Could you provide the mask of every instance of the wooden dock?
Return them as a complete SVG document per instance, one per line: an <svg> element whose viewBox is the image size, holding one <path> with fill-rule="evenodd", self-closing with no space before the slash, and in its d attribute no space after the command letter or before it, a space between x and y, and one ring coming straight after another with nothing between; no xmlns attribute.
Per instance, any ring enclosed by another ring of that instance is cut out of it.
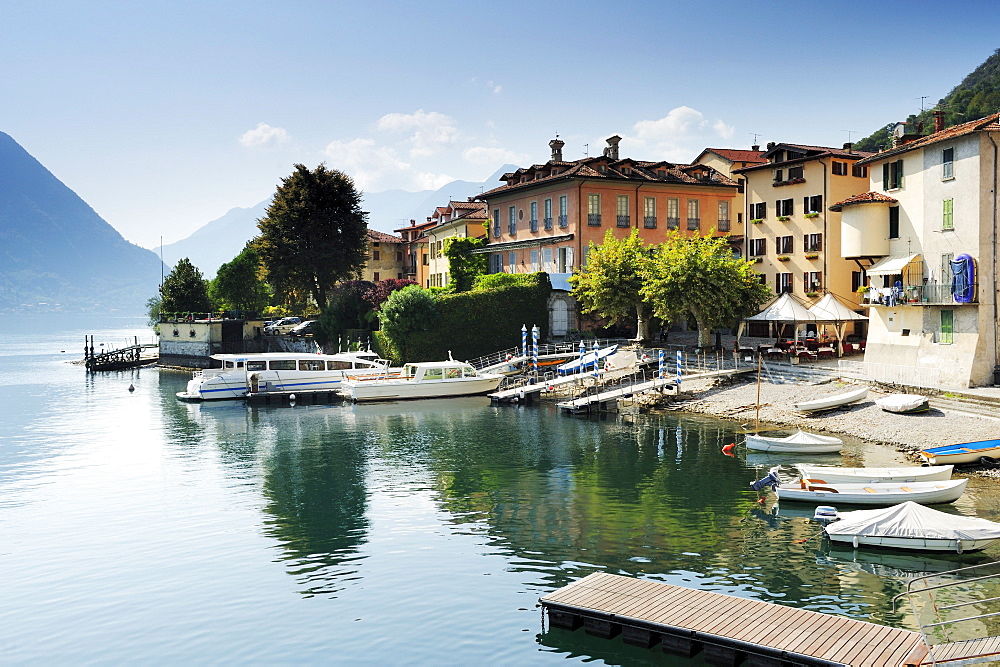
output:
<svg viewBox="0 0 1000 667"><path fill-rule="evenodd" d="M540 600L552 627L575 629L582 625L588 634L611 638L621 633L626 643L650 647L659 642L665 652L689 657L701 650L709 664L736 665L746 659L752 665L847 665L853 667L899 667L928 664L927 650L920 633L767 602L645 580L598 572L544 596ZM937 664L950 664L938 658Z"/></svg>

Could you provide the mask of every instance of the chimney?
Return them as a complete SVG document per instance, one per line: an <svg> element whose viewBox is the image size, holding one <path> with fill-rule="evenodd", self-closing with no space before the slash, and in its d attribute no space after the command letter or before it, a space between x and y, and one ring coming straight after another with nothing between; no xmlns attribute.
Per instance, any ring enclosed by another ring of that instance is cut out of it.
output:
<svg viewBox="0 0 1000 667"><path fill-rule="evenodd" d="M936 133L942 131L944 128L944 112L940 110L936 110L933 112L934 118L934 132Z"/></svg>
<svg viewBox="0 0 1000 667"><path fill-rule="evenodd" d="M776 143L774 142L768 142L766 145L766 149L769 150L773 149L776 145Z"/></svg>
<svg viewBox="0 0 1000 667"><path fill-rule="evenodd" d="M622 138L618 134L606 139L608 146L605 153L611 160L619 160L619 144Z"/></svg>
<svg viewBox="0 0 1000 667"><path fill-rule="evenodd" d="M411 219L410 222L411 226L415 226L415 219Z"/></svg>
<svg viewBox="0 0 1000 667"><path fill-rule="evenodd" d="M759 152L760 150L760 146L757 144L755 144L751 146L751 150L755 152Z"/></svg>
<svg viewBox="0 0 1000 667"><path fill-rule="evenodd" d="M851 142L847 142L843 144L843 150L847 152L851 152L853 149L853 143Z"/></svg>
<svg viewBox="0 0 1000 667"><path fill-rule="evenodd" d="M551 149L551 160L560 162L563 161L562 149L566 143L559 139L557 134L555 139L552 140L548 143Z"/></svg>

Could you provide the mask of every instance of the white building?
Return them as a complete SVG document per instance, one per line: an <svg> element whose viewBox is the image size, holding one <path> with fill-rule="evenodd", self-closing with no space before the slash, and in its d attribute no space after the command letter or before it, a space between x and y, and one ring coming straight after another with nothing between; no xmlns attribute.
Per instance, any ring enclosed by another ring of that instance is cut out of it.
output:
<svg viewBox="0 0 1000 667"><path fill-rule="evenodd" d="M870 291L865 295L870 317L864 370L873 379L884 382L939 388L961 388L994 384L1000 381L1000 335L996 300L998 200L997 194L999 129L998 114L913 139L898 131L894 147L858 162L869 169L871 191L845 199L830 208L841 211L841 256L855 261L865 272Z"/></svg>

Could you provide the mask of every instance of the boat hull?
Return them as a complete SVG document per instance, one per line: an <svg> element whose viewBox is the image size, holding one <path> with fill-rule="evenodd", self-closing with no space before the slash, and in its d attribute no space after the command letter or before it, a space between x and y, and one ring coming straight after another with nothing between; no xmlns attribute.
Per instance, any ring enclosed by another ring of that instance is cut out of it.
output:
<svg viewBox="0 0 1000 667"><path fill-rule="evenodd" d="M893 505L909 501L924 504L936 504L954 502L964 493L968 480L961 479L938 482L916 482L909 485L891 484L845 484L809 485L805 488L779 486L775 492L779 500L812 503L837 506L842 504L859 505Z"/></svg>
<svg viewBox="0 0 1000 667"><path fill-rule="evenodd" d="M902 483L950 480L953 469L952 465L921 467L884 468L849 468L800 464L796 467L803 478L809 479L818 484L841 483L887 483L891 482Z"/></svg>
<svg viewBox="0 0 1000 667"><path fill-rule="evenodd" d="M996 542L997 538L990 539L970 540L898 537L882 536L837 534L826 536L833 542L850 545L854 547L865 546L922 551L928 551L962 553L981 550Z"/></svg>
<svg viewBox="0 0 1000 667"><path fill-rule="evenodd" d="M784 438L772 438L756 435L746 435L745 444L748 449L761 452L795 454L811 454L836 453L840 451L843 443L840 439L828 436L821 436L800 432ZM809 441L802 441L806 437Z"/></svg>
<svg viewBox="0 0 1000 667"><path fill-rule="evenodd" d="M919 452L931 465L948 464L977 463L983 457L1000 458L1000 439L991 440L956 444L932 448Z"/></svg>
<svg viewBox="0 0 1000 667"><path fill-rule="evenodd" d="M345 383L345 388L351 399L356 402L440 398L480 395L496 391L502 379L499 375L490 377L477 377L446 380L411 381L403 380L378 380L358 381L352 380Z"/></svg>
<svg viewBox="0 0 1000 667"><path fill-rule="evenodd" d="M867 398L868 392L868 388L864 387L859 389L836 395L795 404L793 404L793 408L800 412L808 413L832 409L857 402Z"/></svg>

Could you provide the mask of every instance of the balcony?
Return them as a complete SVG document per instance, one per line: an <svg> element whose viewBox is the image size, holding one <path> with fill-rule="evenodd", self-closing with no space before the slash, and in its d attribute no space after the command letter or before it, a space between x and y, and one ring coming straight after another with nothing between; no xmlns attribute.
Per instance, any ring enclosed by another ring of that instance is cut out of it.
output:
<svg viewBox="0 0 1000 667"><path fill-rule="evenodd" d="M616 227L630 227L630 215L616 215Z"/></svg>
<svg viewBox="0 0 1000 667"><path fill-rule="evenodd" d="M568 216L566 215L559 215L558 219L559 225L560 228L564 228L568 227Z"/></svg>
<svg viewBox="0 0 1000 667"><path fill-rule="evenodd" d="M717 231L726 232L730 231L731 227L731 221L728 219L720 219L718 222Z"/></svg>
<svg viewBox="0 0 1000 667"><path fill-rule="evenodd" d="M416 264L404 264L402 267L402 271L405 277L407 275L412 275L416 274Z"/></svg>
<svg viewBox="0 0 1000 667"><path fill-rule="evenodd" d="M537 232L538 230L538 220L534 218L533 217L530 221L530 231L533 232Z"/></svg>
<svg viewBox="0 0 1000 667"><path fill-rule="evenodd" d="M588 226L601 226L601 213L593 214L595 213L588 213L587 220Z"/></svg>
<svg viewBox="0 0 1000 667"><path fill-rule="evenodd" d="M667 229L679 229L680 225L680 219L676 217L667 217Z"/></svg>
<svg viewBox="0 0 1000 667"><path fill-rule="evenodd" d="M657 216L644 216L644 228L651 229L655 229L657 226Z"/></svg>
<svg viewBox="0 0 1000 667"><path fill-rule="evenodd" d="M687 218L687 230L700 230L700 218Z"/></svg>
<svg viewBox="0 0 1000 667"><path fill-rule="evenodd" d="M978 304L978 283L974 283L963 291L969 297L957 299L952 290L952 286L947 284L908 285L897 288L894 293L893 288L871 288L863 296L862 305L895 307L902 306L936 306L947 305L958 306L972 304Z"/></svg>
<svg viewBox="0 0 1000 667"><path fill-rule="evenodd" d="M551 217L546 217L543 221L544 229L547 230L551 230L553 226L553 222Z"/></svg>

